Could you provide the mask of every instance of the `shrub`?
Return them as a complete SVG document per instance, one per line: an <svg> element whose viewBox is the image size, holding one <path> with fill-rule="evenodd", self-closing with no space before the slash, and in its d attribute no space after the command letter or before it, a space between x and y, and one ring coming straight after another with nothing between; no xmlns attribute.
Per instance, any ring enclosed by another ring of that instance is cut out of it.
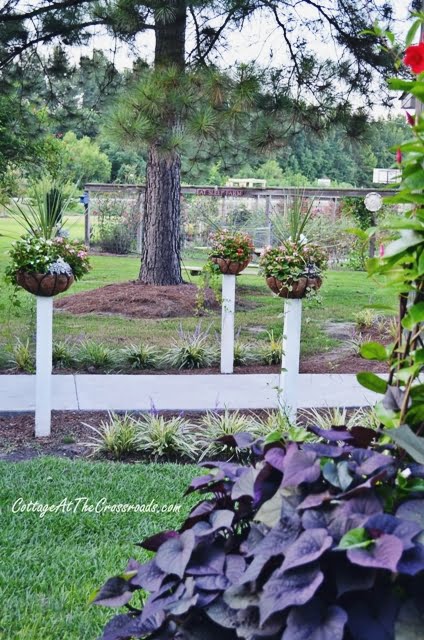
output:
<svg viewBox="0 0 424 640"><path fill-rule="evenodd" d="M201 421L201 432L200 436L203 452L200 459L202 460L207 456L222 456L230 458L234 455L238 455L240 452L232 446L234 436L254 430L254 422L252 418L242 414L238 411L230 411L226 408L223 413L207 412Z"/></svg>
<svg viewBox="0 0 424 640"><path fill-rule="evenodd" d="M111 455L114 459L120 459L126 456L133 454L137 451L137 443L136 439L137 431L137 427L135 421L127 414L120 416L114 413L109 413L109 421L102 421L98 429L88 424L83 423L96 434L89 437L89 441L80 444L92 448L92 455L107 454Z"/></svg>
<svg viewBox="0 0 424 640"><path fill-rule="evenodd" d="M175 340L172 345L167 351L163 358L163 364L172 368L185 369L192 369L210 367L217 361L217 351L208 343L209 337L209 333L201 330L201 326L199 324L193 333L185 332L180 327L179 338Z"/></svg>
<svg viewBox="0 0 424 640"><path fill-rule="evenodd" d="M53 343L52 351L52 355L53 365L58 368L67 368L72 366L75 362L75 354L73 346L66 341L58 341Z"/></svg>
<svg viewBox="0 0 424 640"><path fill-rule="evenodd" d="M144 416L140 420L136 421L137 429L137 449L142 452L156 458L181 456L193 459L197 456L198 448L195 435L191 424L182 417L175 417L168 419L153 412Z"/></svg>
<svg viewBox="0 0 424 640"><path fill-rule="evenodd" d="M76 357L77 363L87 369L91 368L98 369L109 369L115 367L117 360L117 356L115 351L103 344L90 341L85 341L79 346Z"/></svg>
<svg viewBox="0 0 424 640"><path fill-rule="evenodd" d="M140 202L137 200L131 201L123 199L113 194L103 195L96 204L95 214L97 215L96 241L100 246L103 251L120 254L127 254L136 249L136 240L140 223Z"/></svg>
<svg viewBox="0 0 424 640"><path fill-rule="evenodd" d="M157 366L159 358L159 352L154 348L150 346L141 345L134 345L132 344L121 350L124 362L134 369L145 369L154 368Z"/></svg>
<svg viewBox="0 0 424 640"><path fill-rule="evenodd" d="M130 603L130 611L117 616L108 623L102 636L103 640L170 638L204 640L218 637L226 640L268 638L279 640L318 638L329 640L372 640L422 636L422 591L424 587L424 548L422 536L424 528L423 467L398 460L378 447L372 448L373 432L358 428L354 434L343 429L324 432L316 427L315 433L323 439L321 443L295 444L252 444L249 450L256 456L256 463L246 467L231 463L213 462L204 463L208 473L193 480L187 492L200 492L201 499L178 531L167 531L145 540L141 546L157 554L143 565L131 559L125 572L107 581L94 598L94 603L117 607Z"/></svg>
<svg viewBox="0 0 424 640"><path fill-rule="evenodd" d="M34 373L35 369L35 357L28 338L24 343L18 338L13 347L9 362L13 368L26 373Z"/></svg>

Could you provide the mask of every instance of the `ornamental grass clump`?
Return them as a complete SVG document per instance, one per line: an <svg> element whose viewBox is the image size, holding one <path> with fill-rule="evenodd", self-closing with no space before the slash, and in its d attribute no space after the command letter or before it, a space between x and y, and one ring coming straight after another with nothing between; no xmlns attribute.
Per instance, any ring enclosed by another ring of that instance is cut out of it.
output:
<svg viewBox="0 0 424 640"><path fill-rule="evenodd" d="M173 340L173 342L162 358L161 364L167 367L181 369L195 369L209 367L213 365L217 362L218 356L217 350L210 344L209 331L203 331L199 323L193 332L186 332L180 327L178 338Z"/></svg>
<svg viewBox="0 0 424 640"><path fill-rule="evenodd" d="M174 458L181 458L195 459L198 455L198 440L193 429L193 425L181 416L170 418L169 419L152 411L136 421L137 434L136 436L137 450L155 459Z"/></svg>
<svg viewBox="0 0 424 640"><path fill-rule="evenodd" d="M254 421L251 417L240 413L238 410L232 411L225 409L223 413L213 412L207 412L200 421L200 431L198 435L201 445L202 453L200 459L201 461L206 457L213 457L217 456L229 459L235 456L237 457L241 452L238 447L233 446L234 441L233 438L237 435L252 432L255 426Z"/></svg>
<svg viewBox="0 0 424 640"><path fill-rule="evenodd" d="M128 365L133 369L153 369L158 365L160 354L158 350L150 346L141 344L137 345L132 344L120 350L124 364Z"/></svg>
<svg viewBox="0 0 424 640"><path fill-rule="evenodd" d="M80 444L89 448L92 456L103 454L109 455L113 458L119 460L123 458L136 453L138 449L136 439L137 431L137 427L135 422L130 415L126 414L123 416L113 413L109 413L109 420L101 422L99 428L94 427L88 424L84 423L93 433L86 442Z"/></svg>
<svg viewBox="0 0 424 640"><path fill-rule="evenodd" d="M118 358L116 350L112 349L106 345L87 340L79 345L76 354L76 363L87 370L94 369L104 369L109 370L114 368L118 362Z"/></svg>

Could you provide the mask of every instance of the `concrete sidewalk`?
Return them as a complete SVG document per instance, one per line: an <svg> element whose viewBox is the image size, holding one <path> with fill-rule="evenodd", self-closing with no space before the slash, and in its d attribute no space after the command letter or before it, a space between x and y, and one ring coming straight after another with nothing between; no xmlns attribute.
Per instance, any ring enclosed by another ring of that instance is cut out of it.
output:
<svg viewBox="0 0 424 640"><path fill-rule="evenodd" d="M53 375L53 410L70 410L95 411L99 410L136 411L149 410L153 405L157 410L191 411L211 410L220 408L237 409L272 409L278 407L278 388L279 376L275 374L183 375ZM359 407L372 405L381 397L361 387L356 380L355 374L300 374L299 379L299 408L324 407ZM0 412L23 412L34 411L35 395L35 376L25 375L0 375Z"/></svg>

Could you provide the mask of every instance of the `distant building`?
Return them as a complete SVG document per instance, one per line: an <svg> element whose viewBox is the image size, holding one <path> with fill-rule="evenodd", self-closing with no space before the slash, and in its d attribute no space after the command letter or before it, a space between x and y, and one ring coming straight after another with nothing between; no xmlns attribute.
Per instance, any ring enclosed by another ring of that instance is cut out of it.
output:
<svg viewBox="0 0 424 640"><path fill-rule="evenodd" d="M373 171L373 183L384 184L388 184L397 183L401 176L401 170L397 169L391 169L375 168Z"/></svg>
<svg viewBox="0 0 424 640"><path fill-rule="evenodd" d="M327 188L331 187L331 179L327 178L319 178L321 179L317 179L317 186L320 187Z"/></svg>
<svg viewBox="0 0 424 640"><path fill-rule="evenodd" d="M264 180L253 178L242 178L238 179L234 178L230 178L227 182L226 186L232 187L245 188L254 188L265 189L267 185L266 179Z"/></svg>

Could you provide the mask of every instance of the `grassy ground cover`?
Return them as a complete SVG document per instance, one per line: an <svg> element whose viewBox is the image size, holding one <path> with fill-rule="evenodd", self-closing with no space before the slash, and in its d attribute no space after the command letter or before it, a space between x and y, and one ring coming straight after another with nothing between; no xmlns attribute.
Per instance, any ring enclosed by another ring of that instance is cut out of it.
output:
<svg viewBox="0 0 424 640"><path fill-rule="evenodd" d="M92 463L44 457L22 463L0 463L0 505L2 525L0 529L0 639L8 640L95 640L113 611L88 605L90 594L120 568L124 569L129 558L146 559L146 553L136 543L155 532L178 526L197 499L192 497L181 498L186 486L198 471L195 467L172 464L127 465L108 463ZM114 513L107 511L97 514L83 511L83 505L95 505L103 499L109 504L149 504L153 501L160 506L181 505L180 513ZM33 502L58 506L66 498L72 505L69 512L48 513L42 518L38 512L12 513L12 506L21 498L14 508ZM87 497L87 502L81 501L77 507L77 499Z"/></svg>
<svg viewBox="0 0 424 640"><path fill-rule="evenodd" d="M390 305L395 301L379 284L368 279L366 274L361 272L329 271L320 294L321 302L305 302L304 307L302 337L302 355L309 355L326 351L338 343L324 331L327 321L353 321L356 313L368 305ZM94 341L107 343L114 346L142 342L158 346L167 347L177 335L180 325L186 330L194 329L198 322L198 318L152 320L146 319L128 319L123 317L94 315L78 316L63 313L54 315L54 331L56 338L67 337L75 341L89 338ZM238 280L238 292L246 307L236 313L236 328L243 340L250 341L266 340L268 331L273 330L276 336L281 335L281 321L282 301L271 295L262 278L256 275L242 275ZM2 284L0 298L0 342L10 346L17 337L25 339L34 337L34 299L24 292L19 293L20 309L12 308L9 301L10 289ZM93 269L84 279L73 286L69 293L93 289L110 283L136 279L139 271L139 257L92 256ZM19 236L20 231L16 223L6 218L0 218L0 274L7 264L6 252L13 238ZM69 226L71 236L81 237L83 230L82 217L74 217ZM211 327L211 335L220 328L219 314L202 319L203 328ZM202 262L199 254L188 254L183 257L186 265L198 265Z"/></svg>

